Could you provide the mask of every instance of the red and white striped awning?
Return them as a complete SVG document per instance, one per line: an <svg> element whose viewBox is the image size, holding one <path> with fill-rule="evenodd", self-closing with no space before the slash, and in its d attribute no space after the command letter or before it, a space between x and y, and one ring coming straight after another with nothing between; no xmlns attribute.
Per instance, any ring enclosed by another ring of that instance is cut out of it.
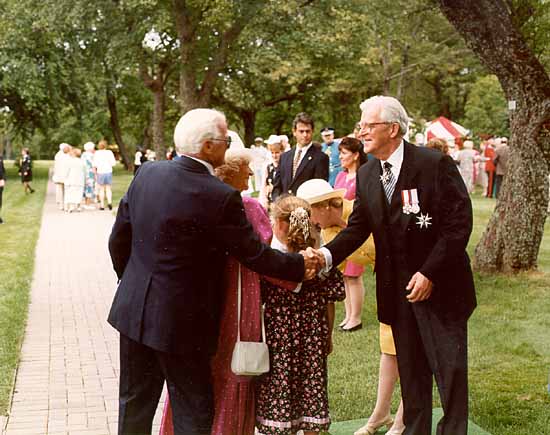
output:
<svg viewBox="0 0 550 435"><path fill-rule="evenodd" d="M425 137L427 141L434 138L439 138L447 140L449 142L454 143L456 139L466 137L470 132L466 128L442 116L441 116L426 125Z"/></svg>

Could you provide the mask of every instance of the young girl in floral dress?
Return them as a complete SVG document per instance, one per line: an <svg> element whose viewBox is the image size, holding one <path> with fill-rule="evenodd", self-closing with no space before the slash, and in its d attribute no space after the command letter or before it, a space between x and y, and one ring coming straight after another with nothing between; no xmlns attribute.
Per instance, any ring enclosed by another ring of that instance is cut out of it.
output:
<svg viewBox="0 0 550 435"><path fill-rule="evenodd" d="M257 382L256 425L259 433L263 435L292 435L303 429L305 435L312 435L329 429L330 423L327 388L327 357L332 349L332 332L334 320L334 302L345 297L342 274L334 267L327 275L302 283L293 293L266 280L262 280L262 299L265 304L265 317L266 337L270 353L270 372ZM293 196L286 196L276 201L272 207L275 237L288 251L295 252L318 245L318 237L310 220L311 210L308 202Z"/></svg>

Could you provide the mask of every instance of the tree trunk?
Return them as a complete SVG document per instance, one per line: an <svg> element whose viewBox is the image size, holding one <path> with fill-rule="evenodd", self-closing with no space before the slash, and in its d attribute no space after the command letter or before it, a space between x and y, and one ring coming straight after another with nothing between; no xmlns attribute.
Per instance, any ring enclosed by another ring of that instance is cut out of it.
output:
<svg viewBox="0 0 550 435"><path fill-rule="evenodd" d="M515 15L502 0L439 0L442 11L459 32L488 69L498 77L507 98L516 102L517 109L510 112L511 139L509 164L496 207L487 227L475 251L474 267L479 271L512 273L535 269L547 214L548 200L548 173L550 157L550 137L548 127L550 123L550 78L525 41L511 16Z"/></svg>
<svg viewBox="0 0 550 435"><path fill-rule="evenodd" d="M160 90L154 91L153 129L153 139L154 149L158 160L162 160L166 159L166 147L164 141L164 107L165 95L164 88Z"/></svg>
<svg viewBox="0 0 550 435"><path fill-rule="evenodd" d="M243 122L245 130L244 138L244 142L247 147L254 143L255 135L255 128L256 116L257 112L253 110L243 110L239 113Z"/></svg>
<svg viewBox="0 0 550 435"><path fill-rule="evenodd" d="M111 90L107 87L106 93L107 101L110 114L110 124L112 132L119 149L123 164L127 170L133 170L133 161L130 157L126 146L123 139L119 122L115 96Z"/></svg>

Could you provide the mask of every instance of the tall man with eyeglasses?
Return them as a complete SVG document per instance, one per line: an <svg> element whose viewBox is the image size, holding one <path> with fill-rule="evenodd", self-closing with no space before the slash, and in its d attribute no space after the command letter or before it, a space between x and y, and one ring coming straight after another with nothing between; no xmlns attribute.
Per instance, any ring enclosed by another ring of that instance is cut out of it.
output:
<svg viewBox="0 0 550 435"><path fill-rule="evenodd" d="M223 271L229 254L247 267L261 274L298 282L313 276L317 266L316 259L298 254L284 254L261 243L247 220L239 192L222 182L213 175L214 168L223 164L226 150L230 144L225 117L219 112L206 109L195 109L185 114L176 125L174 140L180 160L152 162L142 166L120 203L117 216L109 241L109 248L114 268L120 281L111 309L108 320L120 333L120 359L119 434L150 434L153 418L166 380L173 413L174 434L209 435L214 412L210 371L210 360L217 346L220 309L223 302Z"/></svg>
<svg viewBox="0 0 550 435"><path fill-rule="evenodd" d="M363 102L359 136L364 142L365 151L375 157L359 169L354 209L347 226L334 240L318 251L311 251L328 267L339 264L373 234L376 247L376 278L378 317L381 322L391 325L395 341L404 406L405 435L431 435L432 405L432 376L436 379L444 412L437 429L437 435L466 435L468 418L467 361L467 320L476 306L474 283L466 248L472 228L472 210L469 195L454 162L448 157L437 151L412 145L403 139L408 127L408 115L399 101L392 97L376 96Z"/></svg>

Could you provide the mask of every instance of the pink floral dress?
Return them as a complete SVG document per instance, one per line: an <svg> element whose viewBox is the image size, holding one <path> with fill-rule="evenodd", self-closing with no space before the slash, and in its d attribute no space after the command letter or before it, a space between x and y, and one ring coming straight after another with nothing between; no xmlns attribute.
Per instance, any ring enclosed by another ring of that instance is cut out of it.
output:
<svg viewBox="0 0 550 435"><path fill-rule="evenodd" d="M237 276L239 263L232 256L228 261L225 272L227 286L225 290L225 299L222 310L220 326L220 332L217 351L212 361L212 378L214 390L214 402L215 412L211 435L254 435L255 415L254 378L234 375L231 370L231 358L237 335ZM242 286L241 327L241 341L260 341L261 337L260 310L260 275L241 265ZM264 208L254 199L243 196L243 202L246 214L254 229L264 243L269 243L272 236L272 231L268 215ZM162 419L160 435L174 435L170 403L167 399Z"/></svg>

